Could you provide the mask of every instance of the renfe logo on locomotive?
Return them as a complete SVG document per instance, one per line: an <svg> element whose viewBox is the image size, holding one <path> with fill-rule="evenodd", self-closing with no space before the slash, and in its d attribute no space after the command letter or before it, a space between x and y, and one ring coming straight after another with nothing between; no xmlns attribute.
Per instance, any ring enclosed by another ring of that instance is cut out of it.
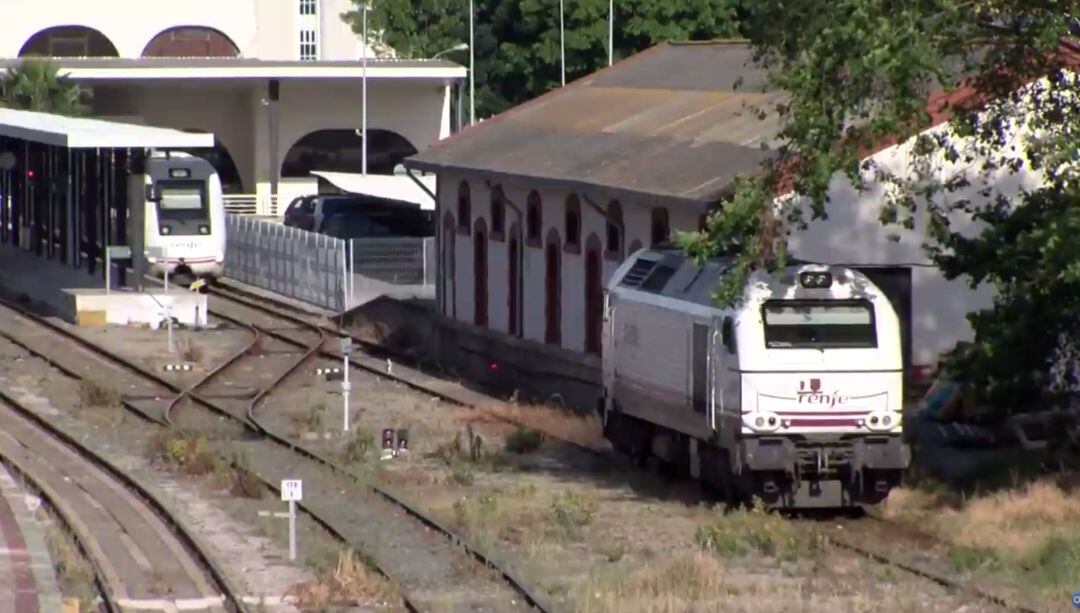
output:
<svg viewBox="0 0 1080 613"><path fill-rule="evenodd" d="M813 378L808 381L803 380L799 382L799 390L795 393L799 404L825 405L831 408L837 405L846 403L851 397L841 395L837 390L830 393L822 392L821 380L818 378Z"/></svg>

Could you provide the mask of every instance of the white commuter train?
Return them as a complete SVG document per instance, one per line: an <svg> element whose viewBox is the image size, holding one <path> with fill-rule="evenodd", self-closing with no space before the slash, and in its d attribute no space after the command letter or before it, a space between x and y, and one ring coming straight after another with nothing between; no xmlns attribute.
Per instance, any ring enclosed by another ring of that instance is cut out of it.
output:
<svg viewBox="0 0 1080 613"><path fill-rule="evenodd" d="M148 273L162 277L167 265L170 273L183 277L215 278L222 273L225 255L226 237L224 201L220 178L212 165L202 158L180 152L154 152L146 157L144 172L131 177L137 184L139 200L143 202L141 222L146 251L153 252L155 248L165 248L166 259L152 256L147 258ZM132 215L132 224L139 224L139 215Z"/></svg>
<svg viewBox="0 0 1080 613"><path fill-rule="evenodd" d="M902 374L901 335L897 315L884 293L861 274L846 268L809 264L791 265L776 275L763 272L752 275L738 305L723 309L713 302L713 291L730 260L714 259L699 267L677 249L639 250L620 266L611 279L605 297L602 416L605 434L617 449L643 460L651 456L718 487L731 500L757 496L773 507L843 507L880 502L899 481L911 458L902 438Z"/></svg>

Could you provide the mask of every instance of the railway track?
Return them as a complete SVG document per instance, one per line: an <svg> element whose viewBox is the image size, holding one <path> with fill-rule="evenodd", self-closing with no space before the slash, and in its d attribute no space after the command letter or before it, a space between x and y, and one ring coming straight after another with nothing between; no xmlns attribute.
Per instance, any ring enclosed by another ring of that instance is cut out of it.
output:
<svg viewBox="0 0 1080 613"><path fill-rule="evenodd" d="M257 415L258 404L311 356L321 353L327 332L313 326L300 326L293 333L310 335L306 341L298 341L279 330L238 323L253 332L250 343L193 385L184 388L131 361L98 346L60 325L51 322L8 300L0 300L0 304L53 336L75 344L94 356L139 378L148 385L124 401L124 406L145 419L165 427L175 427L182 403L192 404L212 414L217 424L204 420L202 426L213 429L224 418L243 430L273 444L274 450L252 450L263 458L268 451L282 466L290 466L290 476L311 476L305 482L305 490L309 490L308 481L319 481L311 466L297 466L297 457L355 484L360 482L352 472L330 459L291 441L262 424ZM499 586L489 585L467 592L477 599L475 610L504 610L523 607L544 611L550 610L543 597L535 593L497 560L469 545L467 541L432 517L381 487L364 485L382 501L399 510L418 524L413 530L419 557L455 558L463 554L495 571L499 584L509 589L509 597L501 595ZM239 411L231 401L203 397L204 389L240 364L268 338L302 349L298 357L259 388L252 398L243 401L246 406ZM327 517L326 509L318 510L303 502L297 507L341 542L356 545L342 527L350 522ZM381 566L375 569L399 586L404 596L403 606L409 610L420 610L423 606L406 593L410 583L420 583L419 591L431 592L417 577L406 578ZM62 364L55 358L3 332L2 335L68 374L80 378L85 374ZM353 521L366 517L367 523L378 524L373 519L387 514L385 509L360 504ZM437 570L451 575L453 563L447 563L443 569L433 569L430 559L420 573L437 574ZM433 531L442 536L440 552L434 552L426 531ZM269 490L277 491L276 479L254 472ZM486 573L473 573L474 583L484 577ZM483 599L498 601L498 606L485 605ZM163 404L149 399L166 398ZM401 553L408 554L407 548L399 547ZM243 443L250 448L256 440ZM399 525L397 536L403 536Z"/></svg>
<svg viewBox="0 0 1080 613"><path fill-rule="evenodd" d="M871 547L866 542L889 542L899 534L906 534L912 538L922 539L924 545L941 543L940 539L926 533L912 534L913 527L896 523L867 510L859 519L828 523L824 527L825 537L834 546L876 563L908 573L1005 610L1032 613L1036 611L994 591L956 577L941 569L917 560L898 555L892 547ZM268 305L269 299L232 287L226 288L214 287L211 294L270 317L296 324L319 328L325 333L349 337L369 354L351 357L350 362L353 366L393 380L456 405L471 406L470 398L446 391L445 387L424 385L413 373L399 369L398 374L378 368L385 360L396 359L403 365L410 364L407 357L384 347L373 344L337 326L314 322L310 314L290 305L279 303ZM548 432L550 436L591 455L605 455L606 453ZM502 417L498 418L512 425L523 425ZM335 354L324 353L325 357L338 358Z"/></svg>
<svg viewBox="0 0 1080 613"><path fill-rule="evenodd" d="M45 499L92 567L104 608L109 611L143 610L213 610L248 611L242 599L194 537L150 494L122 471L59 430L13 398L0 391L0 458Z"/></svg>

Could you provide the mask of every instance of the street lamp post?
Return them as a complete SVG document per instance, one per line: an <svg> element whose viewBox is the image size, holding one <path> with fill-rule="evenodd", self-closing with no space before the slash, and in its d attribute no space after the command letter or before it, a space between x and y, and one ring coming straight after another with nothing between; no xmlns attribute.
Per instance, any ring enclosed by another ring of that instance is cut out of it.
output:
<svg viewBox="0 0 1080 613"><path fill-rule="evenodd" d="M368 143L366 130L367 128L367 52L368 48L367 25L367 14L369 9L366 0L362 8L363 13L362 22L362 128L362 132L361 136L362 140L362 175L367 176L367 165Z"/></svg>
<svg viewBox="0 0 1080 613"><path fill-rule="evenodd" d="M614 27L614 0L609 0L609 28L608 54L609 66L613 64Z"/></svg>
<svg viewBox="0 0 1080 613"><path fill-rule="evenodd" d="M564 0L560 0L559 5L559 19L560 41L560 54L561 76L561 83L564 87L566 83L565 58L565 42L564 19Z"/></svg>
<svg viewBox="0 0 1080 613"><path fill-rule="evenodd" d="M475 62L474 23L474 1L470 0L469 5L469 41L468 45L470 54L469 61L469 106L470 126L475 124Z"/></svg>

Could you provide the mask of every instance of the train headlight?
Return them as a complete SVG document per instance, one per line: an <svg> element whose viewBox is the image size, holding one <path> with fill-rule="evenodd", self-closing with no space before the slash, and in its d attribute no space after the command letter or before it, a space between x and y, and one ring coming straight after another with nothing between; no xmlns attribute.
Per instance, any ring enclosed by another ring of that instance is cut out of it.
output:
<svg viewBox="0 0 1080 613"><path fill-rule="evenodd" d="M159 229L161 235L170 235L171 233L171 227L167 225L162 225Z"/></svg>
<svg viewBox="0 0 1080 613"><path fill-rule="evenodd" d="M780 427L781 423L780 419L775 414L764 412L755 412L745 416L745 422L747 426L756 431L765 432L771 432L776 430Z"/></svg>
<svg viewBox="0 0 1080 613"><path fill-rule="evenodd" d="M871 413L861 424L871 431L888 431L892 430L900 425L900 419L890 412L880 411Z"/></svg>
<svg viewBox="0 0 1080 613"><path fill-rule="evenodd" d="M210 231L209 226L205 225L200 225L198 229L199 229L199 233L205 235L210 233Z"/></svg>

